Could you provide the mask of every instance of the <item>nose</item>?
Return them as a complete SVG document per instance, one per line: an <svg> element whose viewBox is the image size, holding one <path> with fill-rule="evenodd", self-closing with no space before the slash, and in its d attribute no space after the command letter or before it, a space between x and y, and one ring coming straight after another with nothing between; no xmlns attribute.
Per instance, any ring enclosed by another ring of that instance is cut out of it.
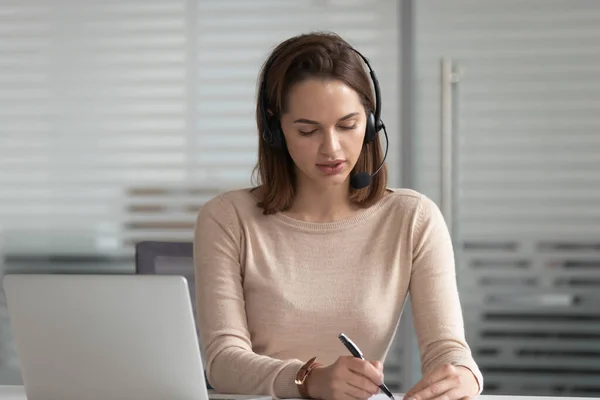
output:
<svg viewBox="0 0 600 400"><path fill-rule="evenodd" d="M321 146L321 152L330 156L334 156L338 153L341 148L339 137L339 134L335 128L330 128L324 132L322 141Z"/></svg>

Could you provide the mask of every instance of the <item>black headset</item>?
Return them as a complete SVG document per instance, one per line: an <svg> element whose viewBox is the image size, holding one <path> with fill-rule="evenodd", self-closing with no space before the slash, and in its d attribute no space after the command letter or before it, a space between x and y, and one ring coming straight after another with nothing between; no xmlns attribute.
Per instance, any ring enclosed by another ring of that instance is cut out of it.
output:
<svg viewBox="0 0 600 400"><path fill-rule="evenodd" d="M384 130L386 141L386 145L385 154L379 168L372 174L361 172L353 176L351 180L351 185L356 189L360 189L367 186L371 183L371 179L382 167L386 159L389 145L388 138L384 123L381 120L381 94L378 80L367 58L360 53L359 51L348 45L348 47L358 55L364 62L368 69L373 84L375 95L375 112L368 111L364 141L366 143L370 143L375 140L380 130ZM268 73L271 66L277 58L275 54L265 66L259 94L260 113L260 117L262 121L262 137L265 143L275 148L283 148L285 144L284 136L278 115L274 115L268 118L267 114L268 102L266 90Z"/></svg>

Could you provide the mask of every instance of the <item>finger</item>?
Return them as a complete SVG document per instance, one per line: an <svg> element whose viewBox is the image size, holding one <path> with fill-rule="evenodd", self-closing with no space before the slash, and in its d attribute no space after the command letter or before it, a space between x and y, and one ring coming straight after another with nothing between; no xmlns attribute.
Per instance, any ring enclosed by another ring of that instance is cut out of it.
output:
<svg viewBox="0 0 600 400"><path fill-rule="evenodd" d="M368 399L375 394L360 387L358 387L354 385L347 381L347 385L345 391L344 389L345 394L355 399L358 399L363 400Z"/></svg>
<svg viewBox="0 0 600 400"><path fill-rule="evenodd" d="M443 394L454 387L454 382L448 379L444 379L433 384L427 386L416 393L410 396L411 400L430 400Z"/></svg>
<svg viewBox="0 0 600 400"><path fill-rule="evenodd" d="M416 393L420 391L425 387L426 387L426 384L424 380L420 380L419 382L405 393L404 399L407 400L411 398Z"/></svg>
<svg viewBox="0 0 600 400"><path fill-rule="evenodd" d="M456 369L453 365L449 364L445 364L435 370L430 374L426 376L422 379L412 388L408 391L404 397L404 400L414 396L418 392L435 383L445 379L455 374Z"/></svg>
<svg viewBox="0 0 600 400"><path fill-rule="evenodd" d="M371 363L379 372L383 372L383 363L381 361L377 360L373 361L371 361Z"/></svg>
<svg viewBox="0 0 600 400"><path fill-rule="evenodd" d="M383 373L374 366L369 362L362 360L358 358L353 358L348 364L348 368L353 372L357 374L361 375L367 378L373 382L377 386L383 383Z"/></svg>
<svg viewBox="0 0 600 400"><path fill-rule="evenodd" d="M350 391L344 391L343 394L342 400L365 400L369 398L367 397L358 397L354 394L349 392Z"/></svg>
<svg viewBox="0 0 600 400"><path fill-rule="evenodd" d="M457 379L453 378L447 378L429 385L414 394L410 395L410 398L416 400L431 400L439 397L443 395L449 391L461 386Z"/></svg>
<svg viewBox="0 0 600 400"><path fill-rule="evenodd" d="M370 396L378 393L379 389L378 385L365 376L350 371L350 373L346 380L347 384L357 389L361 390L365 392Z"/></svg>
<svg viewBox="0 0 600 400"><path fill-rule="evenodd" d="M465 398L464 393L464 389L463 391L461 387L456 387L442 394L431 399L432 400L459 400Z"/></svg>

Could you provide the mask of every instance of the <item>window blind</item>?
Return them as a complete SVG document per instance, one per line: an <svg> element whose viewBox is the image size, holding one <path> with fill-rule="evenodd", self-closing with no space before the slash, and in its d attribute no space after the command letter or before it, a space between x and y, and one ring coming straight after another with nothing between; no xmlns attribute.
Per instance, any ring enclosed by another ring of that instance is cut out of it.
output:
<svg viewBox="0 0 600 400"><path fill-rule="evenodd" d="M600 157L599 114L600 9L597 2L548 0L485 2L473 0L415 1L415 169L417 188L441 203L442 197L440 58L453 61L459 80L451 86L452 109L446 113L454 130L453 175L452 192L454 207L451 216L457 257L458 275L469 342L486 379L486 393L496 394L587 396L599 394L598 311L600 276Z"/></svg>
<svg viewBox="0 0 600 400"><path fill-rule="evenodd" d="M115 254L122 250L123 211L127 205L126 188L142 183L159 182L181 183L186 180L186 140L189 129L186 124L186 105L188 58L187 38L190 33L186 20L187 3L176 1L81 2L61 1L3 1L0 6L0 127L0 186L0 218L7 254Z"/></svg>
<svg viewBox="0 0 600 400"><path fill-rule="evenodd" d="M398 116L399 100L399 11L396 2L322 1L228 1L140 0L93 2L4 0L0 5L0 186L0 222L7 254L130 255L135 242L144 239L189 240L195 215L204 201L221 191L249 185L258 142L253 112L259 68L270 50L279 42L292 35L313 30L334 30L371 59L382 86L385 118L392 146L390 153L391 187L398 184L399 173L395 157L399 152Z"/></svg>
<svg viewBox="0 0 600 400"><path fill-rule="evenodd" d="M132 258L134 243L146 239L192 241L195 216L204 202L222 191L251 185L251 173L256 159L258 139L254 114L257 79L261 64L276 44L292 35L315 30L331 30L337 32L368 57L380 80L383 102L383 115L391 142L388 160L391 187L399 186L400 122L400 11L398 2L339 0L131 0L85 1L1 0L0 7L0 228L5 256L16 258L61 256L80 260L91 257ZM0 334L0 375L5 383L19 383L18 364L10 337ZM400 389L404 354L399 344L391 348L386 365L391 389Z"/></svg>

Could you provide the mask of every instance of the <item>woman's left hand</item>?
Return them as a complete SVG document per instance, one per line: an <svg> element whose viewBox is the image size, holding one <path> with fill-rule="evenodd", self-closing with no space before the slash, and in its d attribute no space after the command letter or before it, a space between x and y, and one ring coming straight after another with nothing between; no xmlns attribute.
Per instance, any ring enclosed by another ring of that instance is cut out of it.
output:
<svg viewBox="0 0 600 400"><path fill-rule="evenodd" d="M416 385L407 392L404 398L406 400L456 400L467 399L475 397L479 390L479 385L474 375L468 368L461 366L456 366L449 364L445 364L435 370L430 374L421 379Z"/></svg>

